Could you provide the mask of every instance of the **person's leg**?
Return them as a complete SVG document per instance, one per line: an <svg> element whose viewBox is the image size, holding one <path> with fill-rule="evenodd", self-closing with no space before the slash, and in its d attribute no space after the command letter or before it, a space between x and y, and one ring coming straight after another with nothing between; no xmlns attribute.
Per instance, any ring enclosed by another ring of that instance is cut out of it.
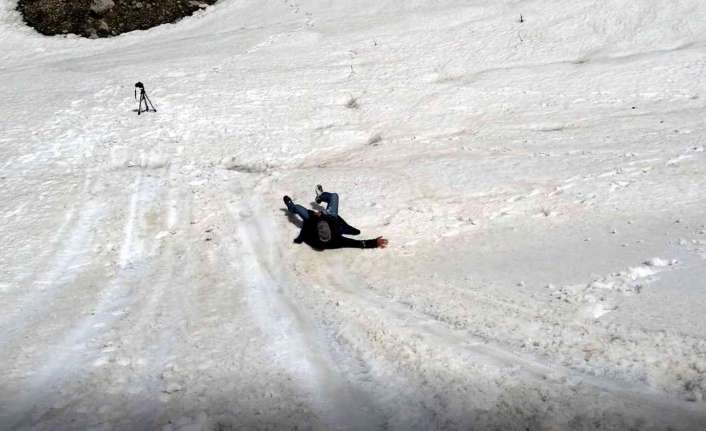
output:
<svg viewBox="0 0 706 431"><path fill-rule="evenodd" d="M291 213L299 215L302 220L305 221L307 220L309 216L308 211L305 207L301 206L302 205L294 204L291 200L287 202L287 207L290 213Z"/></svg>
<svg viewBox="0 0 706 431"><path fill-rule="evenodd" d="M333 216L338 215L339 203L339 197L337 193L324 192L319 195L319 199L327 204L326 213Z"/></svg>

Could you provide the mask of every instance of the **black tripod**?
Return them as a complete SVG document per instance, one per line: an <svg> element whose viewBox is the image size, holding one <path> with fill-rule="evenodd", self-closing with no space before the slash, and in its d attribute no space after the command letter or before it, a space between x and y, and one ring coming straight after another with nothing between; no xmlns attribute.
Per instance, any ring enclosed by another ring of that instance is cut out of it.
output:
<svg viewBox="0 0 706 431"><path fill-rule="evenodd" d="M154 106L149 98L146 93L143 83L137 82L135 85L135 98L137 101L137 89L140 88L140 96L138 110L138 115L140 115L142 111L142 107L143 101L145 106L145 112L149 112L151 107L152 112L158 112Z"/></svg>

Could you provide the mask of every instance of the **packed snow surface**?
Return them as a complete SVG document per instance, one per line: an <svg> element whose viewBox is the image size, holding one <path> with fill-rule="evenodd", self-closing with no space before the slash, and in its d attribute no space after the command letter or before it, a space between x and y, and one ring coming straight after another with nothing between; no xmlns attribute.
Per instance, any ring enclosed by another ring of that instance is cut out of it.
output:
<svg viewBox="0 0 706 431"><path fill-rule="evenodd" d="M0 0L0 430L126 429L503 430L706 430L706 4L701 0L405 1L225 0L181 22L105 40L41 36L22 24L12 0ZM367 238L383 235L391 241L388 249L317 251L291 242L299 230L283 209L282 195L309 206L317 183L341 195L341 214ZM133 84L142 81L159 112L136 116Z"/></svg>

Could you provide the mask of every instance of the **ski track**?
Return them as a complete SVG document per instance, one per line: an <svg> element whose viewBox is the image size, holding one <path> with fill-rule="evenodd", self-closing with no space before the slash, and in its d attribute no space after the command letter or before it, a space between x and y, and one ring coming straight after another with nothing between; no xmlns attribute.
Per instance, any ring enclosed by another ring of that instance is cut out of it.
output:
<svg viewBox="0 0 706 431"><path fill-rule="evenodd" d="M315 270L299 275L318 283L316 290L328 290L328 302L334 301L350 312L338 317L319 316L324 320L343 326L333 330L339 333L337 342L349 345L349 351L364 352L368 355L380 352L373 375L382 385L394 383L410 390L398 392L398 397L405 398L405 406L417 405L417 413L404 418L394 417L390 420L396 428L428 428L465 429L473 426L473 421L468 417L466 407L451 408L442 400L459 390L468 390L452 379L446 382L442 388L424 387L425 373L437 373L435 362L441 369L463 367L472 370L479 366L492 377L497 373L508 374L515 380L527 383L536 388L556 387L551 392L561 392L565 387L590 393L597 390L617 404L648 405L657 411L682 409L692 415L698 412L698 407L690 408L661 396L651 394L651 388L637 384L619 383L573 370L557 364L547 364L544 360L520 356L500 344L500 340L488 340L451 327L434 316L416 310L411 306L394 299L380 296L363 287L365 283L350 276L344 277L341 268ZM428 365L420 365L408 355L418 349L433 354L426 359ZM580 407L560 400L554 400L563 408L571 410ZM435 420L440 411L449 422L442 426ZM374 316L387 316L384 328ZM507 381L494 380L501 390ZM387 363L386 367L380 367L379 360ZM356 314L363 310L368 317ZM427 370L419 375L419 367ZM575 398L575 402L582 403L581 398ZM669 420L676 420L679 416L674 416ZM409 334L415 334L410 340Z"/></svg>
<svg viewBox="0 0 706 431"><path fill-rule="evenodd" d="M31 404L32 408L28 413L11 416L6 420L14 427L26 426L35 420L29 412L50 408L64 396L63 392L46 393L47 387L63 383L67 384L84 372L85 358L97 345L97 340L123 313L122 309L136 300L130 296L135 286L145 274L141 266L143 258L144 216L154 198L154 190L150 190L143 183L140 173L133 184L128 213L124 229L124 240L121 246L117 271L110 281L104 285L98 293L89 316L78 320L61 339L58 343L52 342L51 348L40 361L40 365L32 372L31 376L23 385L24 389L14 402L17 411L21 411ZM86 241L85 230L101 219L95 216L97 211L84 210L77 228L77 235L69 240L69 246L82 251L83 255L91 248ZM52 282L54 288L70 285L71 279L58 283ZM50 303L51 297L44 295L41 300L46 304ZM69 269L78 267L66 265Z"/></svg>
<svg viewBox="0 0 706 431"><path fill-rule="evenodd" d="M679 408L679 404L672 401L667 398L650 394L651 390L646 386L604 379L576 371L557 364L550 365L540 360L529 357L522 357L497 344L499 340L489 341L452 328L435 317L415 310L400 302L376 295L369 290L361 289L362 282L355 283L352 279L346 280L336 272L329 270L322 273L331 288L342 294L348 304L358 303L355 308L369 310L378 309L380 314L397 318L397 323L389 326L393 333L395 326L415 333L425 338L426 342L435 345L434 350L453 352L453 357L462 358L470 362L488 364L504 369L513 370L513 376L532 381L538 386L542 385L541 381L546 381L550 384L563 385L567 381L589 386L605 394L610 394L617 399L629 399L637 403L648 403L655 409Z"/></svg>
<svg viewBox="0 0 706 431"><path fill-rule="evenodd" d="M95 203L82 209L75 226L66 240L62 242L63 248L56 255L48 270L30 285L34 287L24 296L20 298L15 312L6 314L0 322L0 327L9 328L12 323L20 326L15 326L14 331L4 331L0 338L0 347L9 341L10 336L16 337L21 333L22 327L29 325L38 317L43 317L53 298L59 294L61 289L71 285L82 268L90 262L90 253L87 246L94 241L89 231L95 222L101 218L101 210Z"/></svg>
<svg viewBox="0 0 706 431"><path fill-rule="evenodd" d="M142 250L141 249L141 244L134 242L135 230L134 225L139 201L140 204L142 200L140 194L142 191L141 185L142 175L140 172L133 185L134 192L132 194L130 198L127 221L124 231L124 238L120 252L119 259L119 266L124 268L131 260L134 256L138 258Z"/></svg>
<svg viewBox="0 0 706 431"><path fill-rule="evenodd" d="M376 429L385 423L374 409L374 403L352 387L344 376L343 364L335 361L325 334L304 313L287 293L296 287L280 273L275 272L272 268L281 268L281 260L276 243L278 239L265 232L273 232L273 224L261 220L272 220L268 217L260 218L262 211L243 205L227 207L237 226L238 238L242 248L231 254L232 258L239 258L243 263L249 288L248 301L252 308L252 316L265 333L272 337L271 353L278 363L294 376L311 400L327 429L358 430Z"/></svg>
<svg viewBox="0 0 706 431"><path fill-rule="evenodd" d="M50 241L52 245L62 246L61 241L64 234L76 221L76 217L77 213L81 214L84 210L85 204L78 205L74 201L64 214L64 219L60 226L57 228ZM20 273L14 280L18 285L32 277L36 271L28 270ZM79 196L87 197L88 191L92 183L92 178L90 174L87 174L85 179L84 184ZM53 248L45 248L38 254L38 259L43 259L53 252ZM55 269L59 266L55 264L48 264L56 270L60 270L64 268ZM45 275L45 279L50 279L53 277ZM6 214L4 218L9 218L10 214ZM69 243L75 243L75 240L69 240ZM75 232L69 234L73 237ZM19 207L16 211L19 212ZM55 261L58 258L54 257ZM77 207L79 208L77 212Z"/></svg>

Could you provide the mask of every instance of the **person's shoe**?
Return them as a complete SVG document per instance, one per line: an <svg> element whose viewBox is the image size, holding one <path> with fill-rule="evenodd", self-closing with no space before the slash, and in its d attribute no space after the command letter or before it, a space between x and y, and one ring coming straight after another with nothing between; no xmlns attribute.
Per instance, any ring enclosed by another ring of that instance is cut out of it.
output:
<svg viewBox="0 0 706 431"><path fill-rule="evenodd" d="M316 203L319 204L322 202L320 197L323 192L324 192L322 187L319 183L315 188L316 197L315 200Z"/></svg>
<svg viewBox="0 0 706 431"><path fill-rule="evenodd" d="M289 196L285 195L283 198L283 200L286 206L289 207L292 202L292 200Z"/></svg>

